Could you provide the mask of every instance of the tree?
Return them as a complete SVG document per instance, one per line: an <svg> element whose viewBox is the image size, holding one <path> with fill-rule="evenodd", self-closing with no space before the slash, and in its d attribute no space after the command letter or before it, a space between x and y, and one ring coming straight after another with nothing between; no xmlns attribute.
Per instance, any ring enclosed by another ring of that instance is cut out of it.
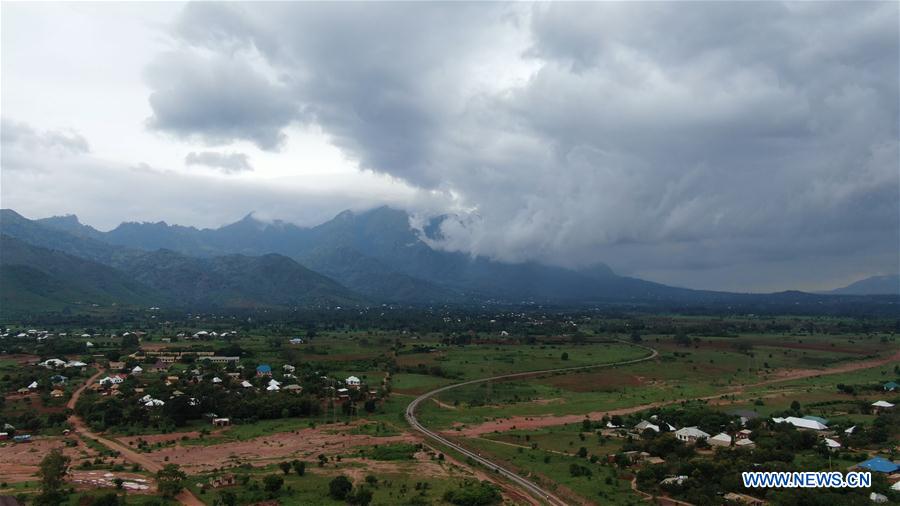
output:
<svg viewBox="0 0 900 506"><path fill-rule="evenodd" d="M276 494L280 491L283 485L284 481L283 477L273 474L264 477L263 482L265 490L274 496Z"/></svg>
<svg viewBox="0 0 900 506"><path fill-rule="evenodd" d="M46 505L56 505L62 503L66 495L63 489L65 475L67 474L70 462L70 458L62 454L61 450L57 449L52 449L44 458L40 464L38 473L41 483L41 493L35 499L33 504L41 506Z"/></svg>
<svg viewBox="0 0 900 506"><path fill-rule="evenodd" d="M290 462L284 461L283 461L278 464L279 467L285 475L289 474L292 466Z"/></svg>
<svg viewBox="0 0 900 506"><path fill-rule="evenodd" d="M119 496L114 492L108 492L108 493L98 496L91 502L91 506L119 506L120 504L124 504L124 500L120 500Z"/></svg>
<svg viewBox="0 0 900 506"><path fill-rule="evenodd" d="M373 495L372 491L367 487L361 487L352 494L347 498L348 502L353 505L367 506L371 503Z"/></svg>
<svg viewBox="0 0 900 506"><path fill-rule="evenodd" d="M566 361L569 359L569 355L567 352L563 352L561 355L561 360Z"/></svg>
<svg viewBox="0 0 900 506"><path fill-rule="evenodd" d="M161 495L166 498L171 498L177 495L183 489L185 481L187 477L185 473L181 471L178 465L174 464L167 464L156 475L158 490Z"/></svg>
<svg viewBox="0 0 900 506"><path fill-rule="evenodd" d="M489 482L485 481L475 483L467 482L466 486L456 489L448 490L444 495L444 500L453 504L461 506L480 506L501 503L502 497L498 488Z"/></svg>
<svg viewBox="0 0 900 506"><path fill-rule="evenodd" d="M345 475L340 475L329 482L329 494L333 499L342 500L346 499L352 490L353 486L351 481Z"/></svg>
<svg viewBox="0 0 900 506"><path fill-rule="evenodd" d="M229 490L225 490L220 493L219 498L220 503L224 506L236 506L237 502L237 497L234 492Z"/></svg>
<svg viewBox="0 0 900 506"><path fill-rule="evenodd" d="M306 463L298 460L294 460L291 464L295 472L299 476L304 476L305 474Z"/></svg>

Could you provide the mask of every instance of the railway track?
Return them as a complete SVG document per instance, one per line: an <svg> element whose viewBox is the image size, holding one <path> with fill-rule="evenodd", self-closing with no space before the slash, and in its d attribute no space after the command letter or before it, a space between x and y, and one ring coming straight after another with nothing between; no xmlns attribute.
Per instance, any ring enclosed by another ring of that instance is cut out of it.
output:
<svg viewBox="0 0 900 506"><path fill-rule="evenodd" d="M650 347L627 342L619 341L625 344L644 349L650 352L647 356L636 359L611 363L540 370L506 374L466 381L449 385L424 393L413 400L406 408L405 417L412 428L434 442L452 449L493 471L502 476L527 493L542 502L555 506L567 506L567 503L548 490L530 480L479 454L459 444L424 426L416 416L416 410L421 403L434 396L449 390L490 381L503 380L536 376L545 374L614 367L632 364L654 359L658 356L658 351Z"/></svg>

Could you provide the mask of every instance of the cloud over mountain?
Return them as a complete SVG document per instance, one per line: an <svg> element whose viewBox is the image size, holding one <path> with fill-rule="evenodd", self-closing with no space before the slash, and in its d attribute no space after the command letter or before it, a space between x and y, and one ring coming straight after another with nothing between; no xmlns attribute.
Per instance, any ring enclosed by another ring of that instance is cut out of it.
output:
<svg viewBox="0 0 900 506"><path fill-rule="evenodd" d="M223 109L242 103L260 103L258 123L270 128L289 123L285 109L294 111L293 121L315 122L366 168L394 175L422 188L454 193L462 209L476 212L462 227L447 221L444 246L516 261L538 258L577 266L602 258L629 271L713 268L736 261L750 264L811 255L843 254L848 237L876 257L896 248L897 223L897 89L898 34L895 4L786 4L782 3L702 5L649 4L425 5L382 6L286 4L262 8L244 4L192 4L186 8L175 32L182 43L215 55L187 74L216 72L224 59L247 70L253 61L263 70L246 72L245 81L264 82L264 71L278 76L276 88L237 85ZM181 125L200 136L227 133L257 141L257 133L241 131L245 117L199 114L213 122ZM188 78L167 92L177 104L208 91ZM497 83L483 78L477 71L494 58L499 60ZM293 104L264 115L274 97Z"/></svg>
<svg viewBox="0 0 900 506"><path fill-rule="evenodd" d="M728 289L822 288L877 272L896 272L900 233L898 68L900 41L897 3L828 2L648 3L403 3L198 3L187 4L165 28L169 43L144 68L150 130L201 154L202 146L219 146L226 152L251 153L260 185L234 188L228 202L250 202L237 213L264 208L274 217L292 219L290 197L273 179L262 183L261 166L277 157L296 128L318 131L358 168L394 178L417 195L397 204L425 215L447 213L437 246L507 261L535 260L574 268L605 261L618 271L685 286ZM346 194L296 199L305 202L335 198L334 209L378 199L348 184ZM193 197L212 210L221 199L206 192ZM281 158L276 164L287 172L304 162Z"/></svg>

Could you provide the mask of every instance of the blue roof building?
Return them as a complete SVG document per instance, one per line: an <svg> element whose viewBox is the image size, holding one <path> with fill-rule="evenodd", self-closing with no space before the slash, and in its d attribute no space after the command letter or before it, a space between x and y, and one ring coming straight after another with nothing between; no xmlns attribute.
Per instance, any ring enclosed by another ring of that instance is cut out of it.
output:
<svg viewBox="0 0 900 506"><path fill-rule="evenodd" d="M880 473L891 474L900 470L900 465L881 457L876 457L857 464L857 467Z"/></svg>
<svg viewBox="0 0 900 506"><path fill-rule="evenodd" d="M885 391L892 391L896 390L900 388L900 384L897 383L893 381L891 381L884 384L883 387Z"/></svg>
<svg viewBox="0 0 900 506"><path fill-rule="evenodd" d="M270 365L266 364L260 364L256 369L257 375L259 376L266 375L271 376L272 372L272 369Z"/></svg>

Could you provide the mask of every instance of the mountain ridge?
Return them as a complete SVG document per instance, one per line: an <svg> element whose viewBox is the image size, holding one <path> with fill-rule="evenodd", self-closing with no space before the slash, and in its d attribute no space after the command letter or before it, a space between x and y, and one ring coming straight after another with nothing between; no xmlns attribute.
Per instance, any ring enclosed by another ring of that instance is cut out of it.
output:
<svg viewBox="0 0 900 506"><path fill-rule="evenodd" d="M880 275L872 276L858 280L848 285L827 291L822 293L838 295L896 295L900 294L900 274L892 274L890 275Z"/></svg>
<svg viewBox="0 0 900 506"><path fill-rule="evenodd" d="M774 305L830 306L845 302L862 304L851 296L814 294L792 291L769 294L747 294L680 288L616 274L602 262L577 270L534 263L502 263L483 257L435 249L428 241L439 235L439 222L429 221L429 230L415 230L407 212L384 206L363 212L345 211L315 227L302 227L282 221L264 222L250 212L240 220L211 230L169 224L128 222L108 232L99 232L70 216L31 221L10 210L0 210L0 226L5 232L40 246L49 247L131 272L136 277L152 271L154 276L144 281L154 286L168 274L157 265L134 267L151 256L171 269L186 269L200 284L207 283L219 297L209 296L217 304L244 304L240 290L246 290L250 299L264 297L250 286L237 289L220 278L215 283L201 276L222 276L216 269L229 265L220 258L237 255L246 263L239 268L265 272L257 258L274 253L295 262L294 270L304 269L337 283L324 290L338 300L432 304L483 303L590 305L594 304L665 305L675 307L728 306L734 304L763 310ZM204 297L184 286L185 303L199 304ZM287 288L272 282L267 286L276 291ZM279 296L267 301L285 303L285 297ZM242 278L240 270L229 273L236 278ZM177 260L165 255L179 255Z"/></svg>

